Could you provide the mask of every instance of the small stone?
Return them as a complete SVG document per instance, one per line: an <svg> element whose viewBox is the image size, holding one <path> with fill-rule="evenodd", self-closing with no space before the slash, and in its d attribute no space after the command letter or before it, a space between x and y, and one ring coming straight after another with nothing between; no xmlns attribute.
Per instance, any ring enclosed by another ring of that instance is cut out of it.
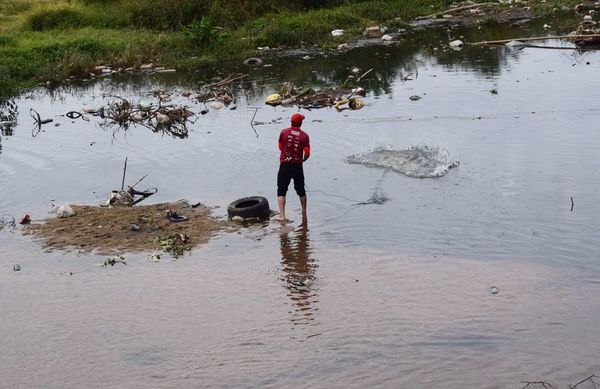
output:
<svg viewBox="0 0 600 389"><path fill-rule="evenodd" d="M13 267L13 271L17 272L21 270L21 266L19 264L15 264Z"/></svg>

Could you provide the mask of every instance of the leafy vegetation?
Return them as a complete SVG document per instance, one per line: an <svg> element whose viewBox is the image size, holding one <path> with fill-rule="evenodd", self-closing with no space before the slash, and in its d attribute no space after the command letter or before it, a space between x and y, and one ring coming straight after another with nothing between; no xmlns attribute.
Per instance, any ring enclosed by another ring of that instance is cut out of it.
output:
<svg viewBox="0 0 600 389"><path fill-rule="evenodd" d="M378 24L394 28L405 25L404 21L419 15L435 13L445 9L452 0L167 0L1 0L0 5L0 94L8 94L37 83L60 81L72 76L85 76L98 64L128 67L152 62L185 70L207 63L225 60L234 60L255 55L257 45L274 47L312 45L332 46L348 39L348 35L359 35L366 26ZM329 32L334 29L345 29L348 34L343 38L333 38Z"/></svg>

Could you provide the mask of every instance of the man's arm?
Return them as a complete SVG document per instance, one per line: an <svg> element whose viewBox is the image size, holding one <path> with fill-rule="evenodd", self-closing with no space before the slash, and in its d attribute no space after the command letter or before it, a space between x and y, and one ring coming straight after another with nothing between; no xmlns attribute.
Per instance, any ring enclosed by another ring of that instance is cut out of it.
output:
<svg viewBox="0 0 600 389"><path fill-rule="evenodd" d="M306 161L310 156L310 141L308 136L307 134L306 143L306 144L303 149L303 161Z"/></svg>

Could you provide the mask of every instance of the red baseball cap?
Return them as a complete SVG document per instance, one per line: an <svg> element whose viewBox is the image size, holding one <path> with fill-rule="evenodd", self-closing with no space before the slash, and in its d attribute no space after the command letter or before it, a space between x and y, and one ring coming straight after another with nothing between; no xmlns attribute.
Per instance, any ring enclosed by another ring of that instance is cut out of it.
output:
<svg viewBox="0 0 600 389"><path fill-rule="evenodd" d="M299 113L294 113L291 117L291 122L294 123L301 124L302 122L305 118L305 116Z"/></svg>

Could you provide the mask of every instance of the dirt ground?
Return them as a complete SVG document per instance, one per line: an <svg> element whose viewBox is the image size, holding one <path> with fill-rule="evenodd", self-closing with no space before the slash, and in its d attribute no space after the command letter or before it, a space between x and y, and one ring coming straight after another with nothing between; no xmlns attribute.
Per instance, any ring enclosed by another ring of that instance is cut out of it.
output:
<svg viewBox="0 0 600 389"><path fill-rule="evenodd" d="M24 232L40 239L47 249L76 249L82 252L94 252L105 255L127 252L149 252L163 250L177 256L197 245L206 243L216 232L231 228L230 223L211 217L211 208L203 206L192 208L186 202L179 202L116 208L82 205L71 205L77 215L67 218L51 218L34 222L26 227ZM165 216L168 209L189 219L179 222L172 222Z"/></svg>

